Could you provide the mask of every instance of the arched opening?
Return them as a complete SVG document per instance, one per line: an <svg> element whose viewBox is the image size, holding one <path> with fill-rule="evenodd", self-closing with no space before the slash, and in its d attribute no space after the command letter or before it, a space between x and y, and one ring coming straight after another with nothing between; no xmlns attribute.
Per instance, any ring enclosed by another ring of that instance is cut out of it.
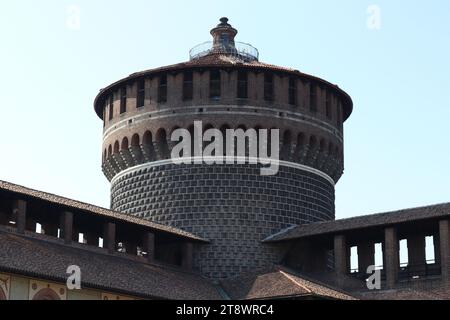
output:
<svg viewBox="0 0 450 320"><path fill-rule="evenodd" d="M320 142L320 152L322 153L326 151L327 149L327 143L325 139L321 139Z"/></svg>
<svg viewBox="0 0 450 320"><path fill-rule="evenodd" d="M194 125L190 125L187 129L190 135L191 139L191 147L190 145L191 151L191 156L194 157L195 155L195 149L194 132Z"/></svg>
<svg viewBox="0 0 450 320"><path fill-rule="evenodd" d="M308 155L307 159L308 165L314 165L317 149L317 138L313 135L311 135L309 141L309 148Z"/></svg>
<svg viewBox="0 0 450 320"><path fill-rule="evenodd" d="M109 158L112 154L112 145L109 145L108 150L108 156Z"/></svg>
<svg viewBox="0 0 450 320"><path fill-rule="evenodd" d="M226 131L231 128L230 127L228 124L225 124L221 126L220 129L221 132L223 137L223 155L226 156L227 144L228 146L229 141L227 139Z"/></svg>
<svg viewBox="0 0 450 320"><path fill-rule="evenodd" d="M209 123L205 125L204 124L203 130L203 134L207 131L214 128L215 127L211 124ZM203 150L205 150L205 147L210 144L210 143L214 141L214 140L213 138L211 142L207 141L203 141ZM214 156L216 155L214 154L213 154Z"/></svg>
<svg viewBox="0 0 450 320"><path fill-rule="evenodd" d="M46 289L42 289L34 295L33 300L61 300L57 293L53 290L49 288L44 288Z"/></svg>
<svg viewBox="0 0 450 320"><path fill-rule="evenodd" d="M139 147L140 143L140 139L138 134L134 134L132 137L131 144L132 147L137 148Z"/></svg>
<svg viewBox="0 0 450 320"><path fill-rule="evenodd" d="M104 162L107 158L107 150L105 147L103 154L103 160Z"/></svg>
<svg viewBox="0 0 450 320"><path fill-rule="evenodd" d="M266 146L267 144L267 154L269 157L273 157L276 155L272 154L272 137L274 133L274 130L279 130L276 128L271 128L269 129L268 130L268 140ZM280 147L278 151L280 152ZM279 153L278 157L280 155Z"/></svg>
<svg viewBox="0 0 450 320"><path fill-rule="evenodd" d="M118 154L120 150L119 145L119 141L115 141L117 142L114 142L114 154Z"/></svg>
<svg viewBox="0 0 450 320"><path fill-rule="evenodd" d="M157 133L156 137L156 141L160 155L160 158L163 159L168 159L169 157L169 149L167 139L167 135L165 129L163 129L161 128Z"/></svg>
<svg viewBox="0 0 450 320"><path fill-rule="evenodd" d="M146 131L143 136L143 145L151 145L152 143L152 133L150 131Z"/></svg>
<svg viewBox="0 0 450 320"><path fill-rule="evenodd" d="M121 152L123 150L128 150L129 146L129 142L127 137L126 137L124 138L123 139L121 145L121 150L120 148Z"/></svg>
<svg viewBox="0 0 450 320"><path fill-rule="evenodd" d="M143 136L142 141L142 145L143 151L150 160L154 160L155 158L156 153L155 152L153 142L153 137L151 132L150 131L146 131Z"/></svg>
<svg viewBox="0 0 450 320"><path fill-rule="evenodd" d="M289 160L290 158L290 153L292 141L292 135L290 131L291 130L286 130L283 135L282 148L281 156L283 160Z"/></svg>
<svg viewBox="0 0 450 320"><path fill-rule="evenodd" d="M297 143L298 145L302 145L302 147L305 143L305 134L302 132L300 132L297 136Z"/></svg>
<svg viewBox="0 0 450 320"><path fill-rule="evenodd" d="M328 152L329 156L333 156L334 154L334 147L332 143L330 143L328 147Z"/></svg>
<svg viewBox="0 0 450 320"><path fill-rule="evenodd" d="M335 155L336 159L340 160L339 159L341 158L340 151L339 147L337 145L335 148Z"/></svg>
<svg viewBox="0 0 450 320"><path fill-rule="evenodd" d="M309 144L311 150L316 149L317 147L317 139L314 135L310 137Z"/></svg>
<svg viewBox="0 0 450 320"><path fill-rule="evenodd" d="M263 129L261 125L257 125L256 127L255 125L255 130L258 138L257 142L257 153L259 158L261 155L260 148L260 144L264 142L260 141L265 137L262 135L260 135L260 130L262 130Z"/></svg>

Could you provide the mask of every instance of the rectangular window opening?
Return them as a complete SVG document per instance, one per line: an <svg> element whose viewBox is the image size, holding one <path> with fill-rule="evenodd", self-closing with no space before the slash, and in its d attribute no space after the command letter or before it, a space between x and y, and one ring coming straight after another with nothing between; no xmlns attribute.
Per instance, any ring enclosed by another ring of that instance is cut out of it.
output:
<svg viewBox="0 0 450 320"><path fill-rule="evenodd" d="M289 104L292 105L296 105L297 103L297 81L295 78L291 77L290 79L289 77L289 93L288 91L289 97Z"/></svg>
<svg viewBox="0 0 450 320"><path fill-rule="evenodd" d="M328 90L326 93L326 103L325 101L326 107L326 116L327 118L331 118L331 98L332 100L331 94Z"/></svg>
<svg viewBox="0 0 450 320"><path fill-rule="evenodd" d="M109 98L109 120L111 121L113 119L114 113L114 98L112 93L111 96Z"/></svg>
<svg viewBox="0 0 450 320"><path fill-rule="evenodd" d="M274 92L273 75L269 74L265 74L264 77L264 100L269 101L273 101L274 99Z"/></svg>
<svg viewBox="0 0 450 320"><path fill-rule="evenodd" d="M166 102L167 100L167 77L166 75L162 75L159 79L158 94L158 102Z"/></svg>
<svg viewBox="0 0 450 320"><path fill-rule="evenodd" d="M316 112L317 110L317 86L313 84L311 84L310 87L310 109L312 112Z"/></svg>
<svg viewBox="0 0 450 320"><path fill-rule="evenodd" d="M213 99L220 99L221 95L221 75L219 70L212 70L210 73L210 98Z"/></svg>
<svg viewBox="0 0 450 320"><path fill-rule="evenodd" d="M237 98L243 99L247 99L248 97L248 77L247 72L243 71L239 71L241 72L238 72L238 81Z"/></svg>
<svg viewBox="0 0 450 320"><path fill-rule="evenodd" d="M145 102L145 82L144 80L140 80L138 83L137 101L137 108L140 108L144 106Z"/></svg>
<svg viewBox="0 0 450 320"><path fill-rule="evenodd" d="M183 76L183 100L185 101L194 99L193 98L193 72L191 71L187 72L185 72Z"/></svg>
<svg viewBox="0 0 450 320"><path fill-rule="evenodd" d="M120 92L121 92L120 103L120 114L122 114L126 112L127 106L127 88L125 87L123 87Z"/></svg>

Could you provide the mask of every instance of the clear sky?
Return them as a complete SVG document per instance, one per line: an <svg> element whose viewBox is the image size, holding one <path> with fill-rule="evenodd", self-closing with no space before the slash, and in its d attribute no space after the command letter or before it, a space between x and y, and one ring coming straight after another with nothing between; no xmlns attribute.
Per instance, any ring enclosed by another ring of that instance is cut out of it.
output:
<svg viewBox="0 0 450 320"><path fill-rule="evenodd" d="M374 1L357 0L323 1L187 1L41 0L9 0L0 3L0 91L2 119L0 129L0 179L103 206L109 207L109 184L101 171L102 123L94 113L92 103L99 89L134 72L187 60L189 49L199 43L210 40L209 30L218 23L219 17L228 16L231 24L240 31L237 40L251 43L259 49L261 61L295 68L326 79L337 84L351 95L354 101L354 112L345 125L345 173L337 185L336 200L338 218L450 201L449 185L450 175L449 121L450 117L450 2L445 0L407 2L398 0Z"/></svg>

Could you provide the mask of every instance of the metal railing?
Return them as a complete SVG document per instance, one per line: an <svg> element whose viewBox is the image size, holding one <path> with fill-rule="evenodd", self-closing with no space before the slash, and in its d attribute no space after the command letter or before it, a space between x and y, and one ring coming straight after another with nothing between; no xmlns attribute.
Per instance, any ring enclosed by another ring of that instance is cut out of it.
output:
<svg viewBox="0 0 450 320"><path fill-rule="evenodd" d="M230 44L231 45L214 46L214 44L211 40L198 45L191 49L189 53L191 61L214 53L222 53L231 55L239 57L245 60L254 61L259 59L259 52L256 48L249 44L240 42L235 42L234 46Z"/></svg>
<svg viewBox="0 0 450 320"><path fill-rule="evenodd" d="M404 281L424 278L441 275L441 265L434 260L429 260L424 263L412 265L407 263L401 263L399 267L398 280ZM350 269L350 275L355 278L362 280L368 279L369 275L364 272L361 272L357 269ZM385 280L386 274L385 269L381 266L377 266L374 270L380 270L381 274L381 280Z"/></svg>
<svg viewBox="0 0 450 320"><path fill-rule="evenodd" d="M430 260L423 264L418 264L412 265L408 264L404 264L400 266L399 275L399 280L403 280L418 279L432 276L436 276L441 274L441 268L440 264L435 262L434 260Z"/></svg>

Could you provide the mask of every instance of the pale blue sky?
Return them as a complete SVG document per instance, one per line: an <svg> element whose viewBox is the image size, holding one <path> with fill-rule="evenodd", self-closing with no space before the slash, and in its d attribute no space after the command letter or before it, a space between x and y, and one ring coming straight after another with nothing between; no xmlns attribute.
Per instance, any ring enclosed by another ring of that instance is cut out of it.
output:
<svg viewBox="0 0 450 320"><path fill-rule="evenodd" d="M337 187L337 218L450 201L449 185L450 177L449 119L450 63L450 2L443 0L406 2L398 0L380 1L349 0L333 1L126 1L103 0L77 1L45 0L39 1L9 0L0 4L0 91L2 118L0 129L0 179L104 206L109 206L109 184L100 169L102 124L93 111L92 103L99 89L133 72L187 60L189 48L210 38L209 32L221 16L229 16L231 24L239 30L238 40L251 43L259 49L261 61L295 68L324 78L346 90L354 100L354 112L345 125L345 172ZM367 26L367 7L374 4L381 8L381 29L371 31ZM80 30L73 30L67 26L68 8L71 4L81 8Z"/></svg>

